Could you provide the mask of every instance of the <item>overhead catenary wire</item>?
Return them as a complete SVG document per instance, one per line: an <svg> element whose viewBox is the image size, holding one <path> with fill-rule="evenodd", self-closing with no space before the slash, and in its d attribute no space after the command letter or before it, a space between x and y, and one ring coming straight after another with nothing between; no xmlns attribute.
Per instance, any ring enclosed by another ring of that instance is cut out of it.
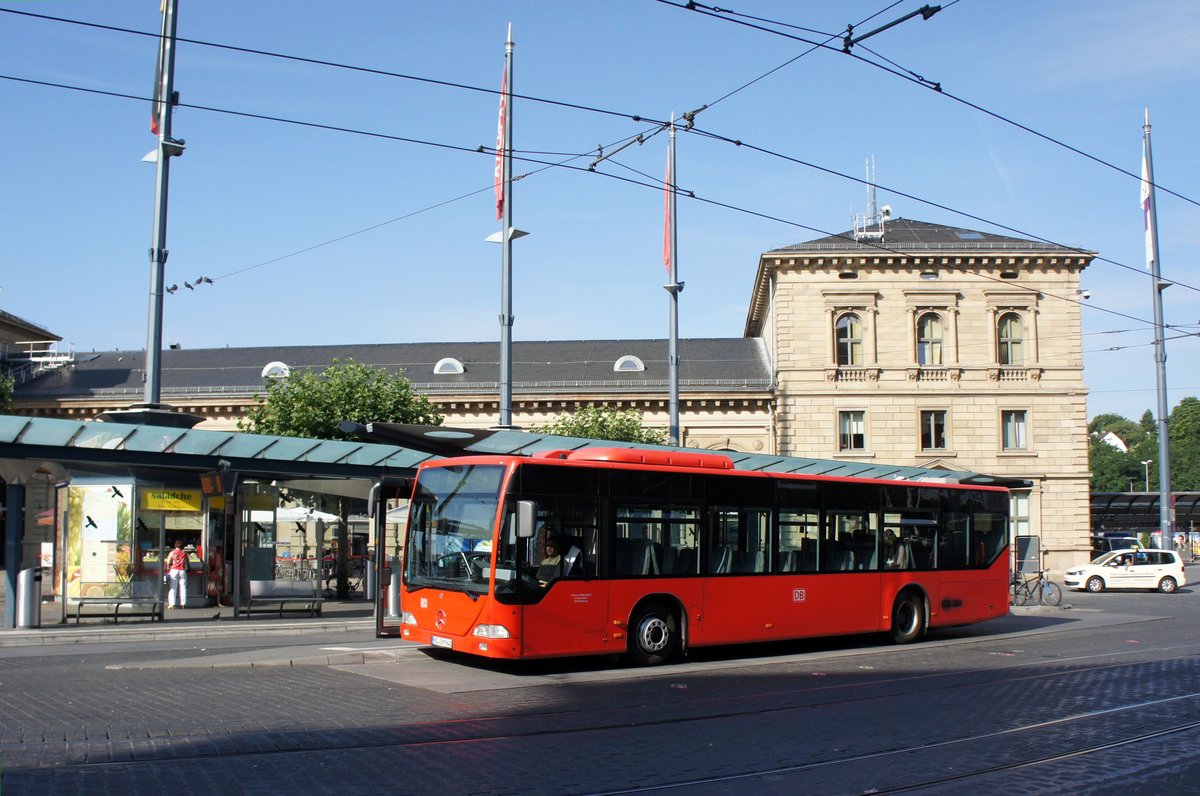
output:
<svg viewBox="0 0 1200 796"><path fill-rule="evenodd" d="M939 209L1035 240L1085 254L1093 254L1088 250L1060 242L965 211L888 186L870 182L866 179L842 172L793 156L699 128L693 127L686 132L721 141L810 168L837 177L865 185L872 185L887 192ZM1095 259L1144 276L1151 276L1142 268L1133 266L1108 258L1097 255ZM1161 276L1160 282L1199 292L1200 287Z"/></svg>
<svg viewBox="0 0 1200 796"><path fill-rule="evenodd" d="M947 91L940 83L928 80L902 67L893 67L875 62L854 53L831 47L826 43L819 42L761 25L747 23L709 10L707 6L692 2L677 2L673 0L655 0L660 3L677 8L690 11L722 21L741 25L810 45L815 49L824 49L844 55L936 92L952 100L1090 160L1141 182L1141 175L1131 171L995 111ZM1154 188L1200 208L1199 201L1156 182ZM728 9L717 9L731 14ZM771 22L780 26L785 23Z"/></svg>
<svg viewBox="0 0 1200 796"><path fill-rule="evenodd" d="M179 103L180 106L206 111L281 123L297 125L332 131L357 134L401 142L437 147L452 150L467 152L487 151L487 147L472 147L460 146L410 137L394 135L357 129L344 126L303 121L276 116L237 111L209 106L184 103ZM744 146L766 154L784 158L801 165L823 171L827 173L860 183L864 181L859 178L848 175L801 160L746 143L742 141L719 135L693 127L691 131L733 144L737 146ZM1034 238L1066 248L1075 248L1055 243L1047 239L992 221L988 219L958 210L952 207L884 186L885 189L902 196L969 218L1023 235ZM0 78L40 85L131 99L145 99L134 95L94 89L89 89L57 83L0 75ZM60 20L63 21L125 32L137 33L141 35L156 35L109 26L97 25L93 23L79 23L72 20ZM469 88L491 94L496 94L494 90L466 86L462 84L453 84L446 81L439 81L429 80L438 84ZM1141 273L1141 270L1104 258L1097 257L1096 259ZM598 110L574 103L554 103L579 109ZM59 21L59 18L51 17L23 12L14 12L29 16ZM1162 281L1194 290L1200 289L1186 284L1163 279ZM645 117L609 112L614 115L627 116L633 120L643 121ZM266 55L274 55L266 51L252 50L245 48L231 48ZM781 219L775 219L784 223L793 224L802 228L812 229L818 231L814 228ZM382 74L381 70L374 70L361 67L362 71L373 72ZM312 59L305 59L294 56L286 56L319 63L325 63ZM412 77L394 73L385 73L391 75L401 77ZM723 205L731 209L744 210L731 205ZM763 218L774 218L768 215L761 214ZM1100 309L1097 305L1091 304L1090 307ZM344 65L344 68L360 68ZM211 45L213 46L228 47L228 45ZM10 9L0 9L4 11L13 11ZM553 164L542 164L548 167ZM1085 251L1080 249L1074 249L1081 252ZM207 44L203 42L192 42ZM351 232L348 236L355 234Z"/></svg>
<svg viewBox="0 0 1200 796"><path fill-rule="evenodd" d="M372 74L422 82L494 95L499 93L494 89L325 60L211 42L178 37L178 41L262 56L289 60ZM305 122L267 115L236 111L179 102L178 106L318 128L341 132L348 132L404 142L440 146L434 142L312 122ZM642 135L663 129L667 123L638 114L632 114L580 104L547 99L528 95L513 94L514 98L625 118L638 122L647 122L655 126ZM689 124L678 129L706 134L739 146L744 146L840 177L864 184L861 179L796 158L792 158L770 150L745 143L745 141L698 130L692 124L697 110L685 115ZM886 186L878 186L895 194L984 223L1045 242L1069 248L1076 248L963 211ZM825 34L826 42L816 42L757 25L750 25L755 28L813 45L811 49L698 109L704 110L723 100L816 49L825 49L842 52L827 46L828 41L838 38L838 34ZM135 35L157 38L159 34L116 26L87 22L17 10L0 8L3 12L50 21L60 22ZM1130 172L1057 140L979 107L980 110L1060 145L1130 176L1141 177ZM655 0L661 3L694 11L729 21L736 21L720 15L739 13L733 11L692 2L682 5L671 0ZM135 99L140 98L133 95L84 89L46 81L39 81L8 76L2 78L44 85ZM1096 261L1105 262L1141 275L1145 270L1097 255ZM1184 283L1164 278L1160 281L1200 292L1200 288ZM1155 187L1194 204L1200 204L1156 183ZM898 4L893 3L865 19L860 25ZM787 26L803 30L812 30L770 20L770 24ZM854 56L874 66L880 66L867 60ZM457 148L450 145L441 145L450 149ZM744 16L755 19L764 18Z"/></svg>
<svg viewBox="0 0 1200 796"><path fill-rule="evenodd" d="M309 122L268 115L183 103L178 104L183 107L240 117L269 121L337 132L356 134L381 139L428 146L448 150L474 154L484 153L494 155L494 147L457 145L315 122ZM851 242L850 238L816 227L763 212L700 196L693 191L680 189L679 194L704 203L736 212L806 230L829 237L841 237ZM656 190L662 190L662 180L644 182L563 162L549 162L528 156L519 156L514 153L514 160L541 165L550 168L555 167L601 175L608 178ZM120 98L147 101L142 97L117 92L73 86L0 74L1 79ZM1153 323L1151 321L1089 303L1084 305L1094 310L1145 323ZM860 245L908 257L911 253L864 241ZM1062 300L1082 303L1075 299L1064 296L1055 296ZM998 278L978 274L980 278L1001 282ZM1018 285L1028 291L1055 295ZM804 165L812 165L796 159L780 156ZM845 176L824 168L812 166L839 176ZM746 146L743 142L729 141L740 146ZM714 138L723 138L714 134L707 134ZM959 212L947 207L950 212ZM1009 281L1002 282L1012 287Z"/></svg>
<svg viewBox="0 0 1200 796"><path fill-rule="evenodd" d="M845 55L929 88L939 86L936 90L947 97L1123 174L1141 180L1141 176L1072 145L946 91L937 84L927 80L902 67L891 68L829 46L827 42L840 38L840 34L819 34L827 37L826 42L817 42L766 27L751 25L757 29L811 45L812 49L824 49ZM178 42L273 58L418 82L497 96L498 90L491 88L315 58L176 36ZM650 123L658 126L667 125L667 120L640 114L530 95L512 93L515 99ZM146 37L157 38L160 34L151 32L0 7L0 12L51 21ZM729 22L741 22L706 10L710 8L729 15L736 12L691 2L681 3L670 0L655 0L660 3L682 9L689 10ZM708 104L708 108L802 57L812 50L805 52ZM1200 202L1155 181L1154 188L1197 206ZM899 4L895 2L863 20L860 25ZM772 24L805 30L809 29L764 19ZM958 0L943 4L943 9L955 4Z"/></svg>
<svg viewBox="0 0 1200 796"><path fill-rule="evenodd" d="M308 64L373 75L417 82L489 95L500 96L497 89L334 61L176 36L176 42ZM628 119L638 122L647 121L665 125L665 120L654 120L640 115L569 102L510 92L512 98L537 103ZM7 8L0 8L0 12L144 37L159 38L159 33L47 15Z"/></svg>

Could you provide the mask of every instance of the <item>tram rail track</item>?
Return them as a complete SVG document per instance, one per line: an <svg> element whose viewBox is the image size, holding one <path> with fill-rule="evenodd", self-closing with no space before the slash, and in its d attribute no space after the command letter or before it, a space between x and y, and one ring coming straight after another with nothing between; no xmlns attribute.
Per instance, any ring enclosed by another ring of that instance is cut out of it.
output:
<svg viewBox="0 0 1200 796"><path fill-rule="evenodd" d="M1127 677L1140 665L1195 670L1195 650L1200 644L1183 644L1034 660L916 674L869 677L868 670L854 668L832 673L831 682L819 684L800 673L802 685L787 689L769 688L747 693L704 696L698 686L689 705L674 704L670 715L638 715L654 708L639 699L640 691L618 706L466 718L395 726L360 726L350 733L337 734L324 727L243 733L238 750L215 744L211 753L193 750L187 757L163 758L162 747L140 754L136 747L122 759L100 759L99 750L84 743L76 747L83 759L66 759L41 769L62 776L119 766L127 775L145 767L201 762L217 757L244 761L297 758L320 753L376 753L389 748L402 756L411 751L426 756L461 752L465 745L508 746L535 743L541 738L571 736L579 745L602 744L603 733L649 732L664 725L753 722L764 717L841 708L859 703L895 698L900 691L908 697L929 699L970 688L988 691L1034 681L1049 683L1107 675ZM726 777L678 777L640 787L608 790L582 789L579 793L614 794L708 787L723 782L790 776L910 755L928 755L994 739L1017 738L1021 735L1174 704L1196 705L1200 692L1194 688L1180 694L1009 727L984 734L973 734L853 755L836 754L788 766L760 766ZM920 782L872 786L878 793L903 792L1065 760L1111 748L1146 742L1171 734L1196 731L1200 722L1180 720L1166 728L1134 733L1051 753L1028 754L1020 759ZM24 766L12 747L3 743L6 775L37 770L38 766ZM851 656L837 661L847 668L862 657ZM699 685L706 673L697 671L694 681ZM857 678L851 689L846 680L851 674ZM1049 667L1054 670L1024 671L1032 667ZM678 670L671 677L693 678ZM177 742L190 743L183 735Z"/></svg>
<svg viewBox="0 0 1200 796"><path fill-rule="evenodd" d="M718 777L709 777L623 789L592 791L578 796L619 796L687 789L691 787L744 782L866 763L880 763L899 756L925 753L936 750L945 750L1023 733L1038 732L1051 727L1134 711L1151 709L1183 701L1200 701L1200 691L1188 694L1130 705L1126 705L1053 720L1033 723L996 732L948 739L934 743L846 756L799 765L779 767ZM1200 735L1200 720L1188 720L1171 726L1111 739L1054 753L1032 756L1020 760L979 767L947 776L934 777L891 785L879 785L857 792L875 794L905 793L953 784L962 786L981 778L1059 762L1149 741L1184 732L1194 732Z"/></svg>

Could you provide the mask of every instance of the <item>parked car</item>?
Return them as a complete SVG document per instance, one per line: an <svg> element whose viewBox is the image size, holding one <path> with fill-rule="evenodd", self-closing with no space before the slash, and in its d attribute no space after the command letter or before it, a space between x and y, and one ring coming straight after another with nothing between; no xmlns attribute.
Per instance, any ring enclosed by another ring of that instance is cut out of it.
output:
<svg viewBox="0 0 1200 796"><path fill-rule="evenodd" d="M1111 536L1098 534L1091 537L1091 545L1092 551L1091 556L1093 560L1106 553L1118 550L1139 547L1140 543L1137 538L1130 536Z"/></svg>
<svg viewBox="0 0 1200 796"><path fill-rule="evenodd" d="M1150 549L1129 548L1109 552L1084 565L1069 569L1064 575L1064 586L1074 589L1085 589L1090 592L1101 592L1107 589L1144 589L1157 590L1163 593L1172 593L1186 584L1185 569L1180 555L1174 551Z"/></svg>

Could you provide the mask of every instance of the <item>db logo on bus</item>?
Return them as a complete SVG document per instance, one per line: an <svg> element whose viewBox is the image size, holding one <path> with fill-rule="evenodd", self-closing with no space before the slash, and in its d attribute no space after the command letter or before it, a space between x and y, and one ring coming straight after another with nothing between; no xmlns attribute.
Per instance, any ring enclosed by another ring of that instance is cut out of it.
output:
<svg viewBox="0 0 1200 796"><path fill-rule="evenodd" d="M792 598L793 602L806 602L806 589L802 588L794 588L792 591Z"/></svg>

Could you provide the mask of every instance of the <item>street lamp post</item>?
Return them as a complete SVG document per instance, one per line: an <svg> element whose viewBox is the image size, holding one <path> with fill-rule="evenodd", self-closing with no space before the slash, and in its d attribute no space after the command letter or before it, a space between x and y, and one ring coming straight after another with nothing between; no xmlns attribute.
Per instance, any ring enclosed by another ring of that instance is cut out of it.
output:
<svg viewBox="0 0 1200 796"><path fill-rule="evenodd" d="M1140 462L1143 465L1145 474L1145 490L1148 494L1150 490L1149 481L1149 466L1153 460L1145 460Z"/></svg>

